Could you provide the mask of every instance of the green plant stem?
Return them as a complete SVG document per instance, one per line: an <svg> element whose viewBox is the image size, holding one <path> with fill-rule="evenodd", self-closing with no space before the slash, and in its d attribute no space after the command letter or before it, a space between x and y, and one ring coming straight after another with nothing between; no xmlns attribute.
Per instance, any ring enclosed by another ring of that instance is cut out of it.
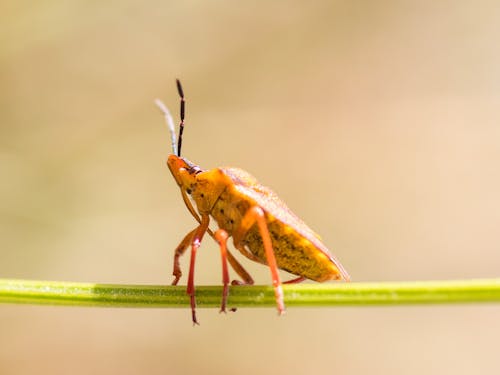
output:
<svg viewBox="0 0 500 375"><path fill-rule="evenodd" d="M488 302L500 302L500 279L482 279L476 280L405 282L359 283L299 284L283 285L287 307L300 306L305 307L351 305L361 306L376 305L433 304ZM10 279L0 279L0 303L12 303L109 307L189 307L189 301L185 286L118 285L66 282L18 280ZM274 292L272 286L230 286L228 307L268 307L275 306ZM197 306L203 308L219 307L222 290L221 286L196 286Z"/></svg>

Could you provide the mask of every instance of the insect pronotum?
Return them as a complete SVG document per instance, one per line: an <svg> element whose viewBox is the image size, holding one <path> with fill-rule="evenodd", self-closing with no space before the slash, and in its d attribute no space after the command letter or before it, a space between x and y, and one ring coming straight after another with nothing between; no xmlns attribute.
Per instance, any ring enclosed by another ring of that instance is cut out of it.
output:
<svg viewBox="0 0 500 375"><path fill-rule="evenodd" d="M187 290L190 300L193 323L197 324L194 279L195 263L197 251L206 232L218 242L221 254L223 291L220 311L225 313L230 281L227 262L243 281L233 280L232 285L253 284L253 279L227 248L227 239L233 237L233 246L250 259L269 266L279 315L285 311L285 307L281 280L278 269L283 269L299 277L284 283L294 283L309 279L320 282L331 280L340 280L349 281L349 275L337 259L330 253L317 234L313 231L285 205L272 190L259 184L255 178L248 173L238 168L226 167L205 170L181 156L182 141L185 113L185 100L181 82L177 80L177 88L180 98L180 123L177 144L173 121L168 109L157 98L156 103L164 115L171 135L172 153L168 158L167 164L176 182L180 188L182 197L189 211L198 223L196 228L187 233L175 250L173 270L174 279L171 285L176 285L181 277L180 258L190 246L191 254ZM220 228L214 233L209 227L211 217Z"/></svg>

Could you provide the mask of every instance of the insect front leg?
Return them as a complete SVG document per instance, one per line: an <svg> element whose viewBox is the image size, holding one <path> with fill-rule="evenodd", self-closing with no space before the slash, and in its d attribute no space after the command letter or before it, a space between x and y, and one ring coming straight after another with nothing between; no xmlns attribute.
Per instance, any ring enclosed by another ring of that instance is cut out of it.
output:
<svg viewBox="0 0 500 375"><path fill-rule="evenodd" d="M276 260L272 246L271 238L269 232L264 212L262 208L258 206L252 206L245 214L242 219L239 227L234 231L233 235L235 247L239 248L243 246L242 242L246 234L256 222L262 239L268 265L270 269L272 281L274 288L278 312L280 315L284 313L285 309L283 293L282 287Z"/></svg>
<svg viewBox="0 0 500 375"><path fill-rule="evenodd" d="M192 238L197 228L189 232L183 239L176 249L175 248L173 267L173 276L175 277L171 285L176 285L180 279L182 275L180 264L180 257L184 254L188 247L192 242Z"/></svg>
<svg viewBox="0 0 500 375"><path fill-rule="evenodd" d="M192 320L194 324L199 324L196 318L196 304L195 295L194 278L194 274L196 255L197 251L200 246L203 237L208 228L209 224L209 216L204 213L201 217L201 222L199 226L195 229L191 239L191 253L189 273L187 287L186 291L190 298L190 302L192 313Z"/></svg>

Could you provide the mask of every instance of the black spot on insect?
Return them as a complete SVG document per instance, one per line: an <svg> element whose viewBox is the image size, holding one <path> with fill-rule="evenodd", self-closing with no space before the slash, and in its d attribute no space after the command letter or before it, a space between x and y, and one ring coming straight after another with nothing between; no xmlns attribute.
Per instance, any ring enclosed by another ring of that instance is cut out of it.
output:
<svg viewBox="0 0 500 375"><path fill-rule="evenodd" d="M230 223L233 224L234 224L234 220L232 219L230 219Z"/></svg>
<svg viewBox="0 0 500 375"><path fill-rule="evenodd" d="M221 208L220 211L221 214L224 214L224 209Z"/></svg>
<svg viewBox="0 0 500 375"><path fill-rule="evenodd" d="M200 195L201 198L204 198L204 194L202 192Z"/></svg>
<svg viewBox="0 0 500 375"><path fill-rule="evenodd" d="M187 194L191 194L192 192L192 190L188 188L189 189L186 189Z"/></svg>

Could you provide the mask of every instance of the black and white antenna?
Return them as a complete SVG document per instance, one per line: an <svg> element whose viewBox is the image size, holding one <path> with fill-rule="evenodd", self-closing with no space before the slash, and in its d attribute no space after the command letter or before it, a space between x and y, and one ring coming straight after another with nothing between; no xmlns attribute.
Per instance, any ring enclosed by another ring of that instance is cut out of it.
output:
<svg viewBox="0 0 500 375"><path fill-rule="evenodd" d="M178 79L176 80L177 88L180 98L180 116L179 135L178 142L176 142L176 135L174 122L170 112L163 102L159 99L155 99L155 103L159 108L163 114L169 130L171 138L172 153L180 157L181 153L182 140L182 136L184 128L185 108L185 101L182 87L180 82Z"/></svg>
<svg viewBox="0 0 500 375"><path fill-rule="evenodd" d="M171 139L172 154L177 155L177 151L176 138L175 128L172 116L171 116L170 112L163 102L159 99L155 99L155 103L163 113L164 117L170 133Z"/></svg>

